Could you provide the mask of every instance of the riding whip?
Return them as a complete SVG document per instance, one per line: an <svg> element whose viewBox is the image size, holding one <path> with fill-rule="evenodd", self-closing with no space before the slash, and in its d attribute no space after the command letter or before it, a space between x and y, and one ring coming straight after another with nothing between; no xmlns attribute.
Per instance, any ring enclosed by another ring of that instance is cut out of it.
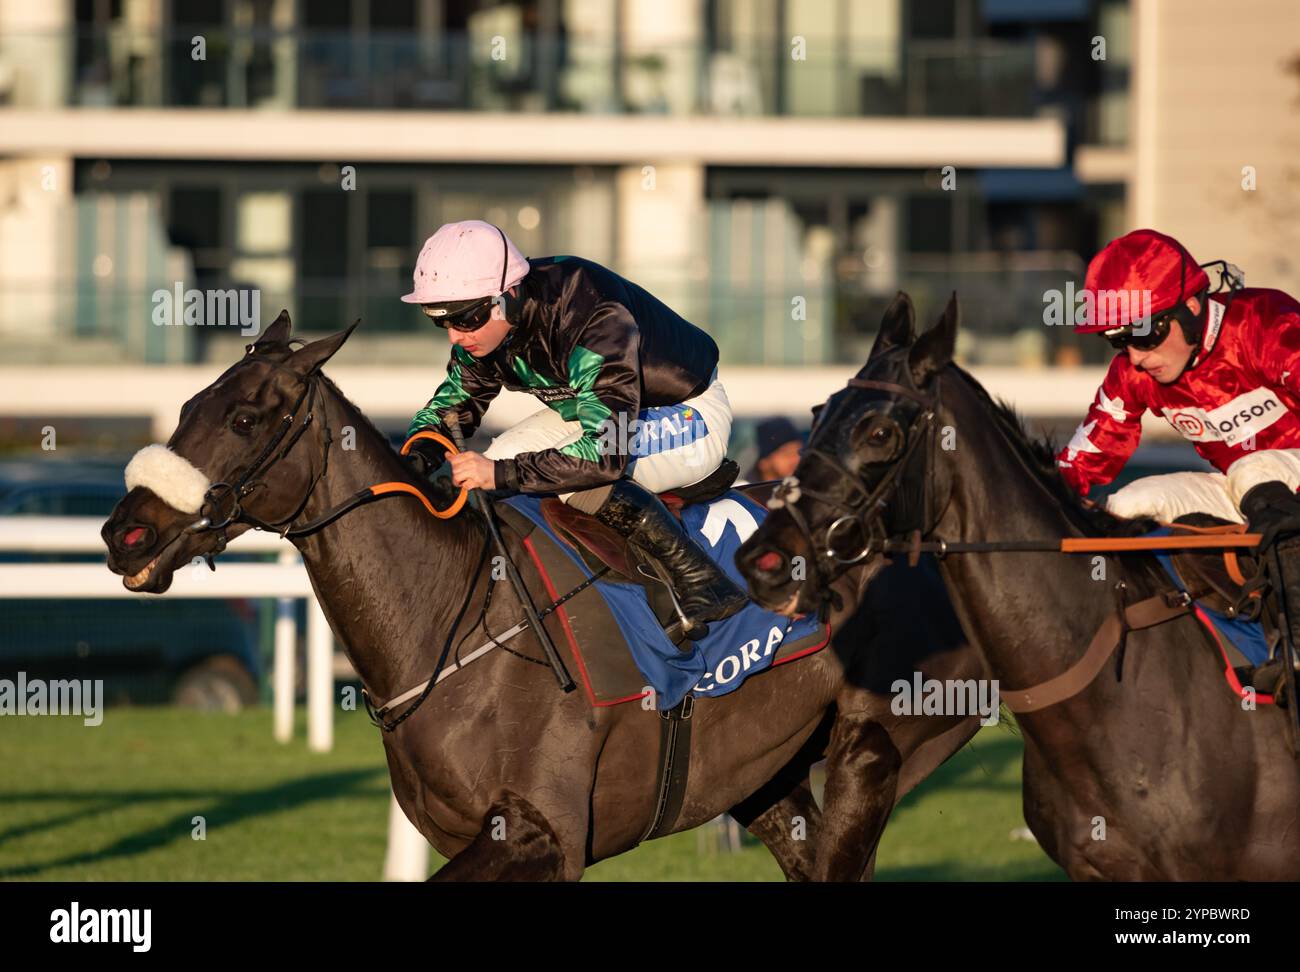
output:
<svg viewBox="0 0 1300 972"><path fill-rule="evenodd" d="M480 489L472 488L469 493L471 500L483 516L491 539L504 564L507 575L524 609L527 620L537 635L549 664L562 690L568 693L576 688L576 684L568 672L540 618L528 592L499 532L490 501ZM464 451L464 442L457 415L451 410L443 419L459 451Z"/></svg>

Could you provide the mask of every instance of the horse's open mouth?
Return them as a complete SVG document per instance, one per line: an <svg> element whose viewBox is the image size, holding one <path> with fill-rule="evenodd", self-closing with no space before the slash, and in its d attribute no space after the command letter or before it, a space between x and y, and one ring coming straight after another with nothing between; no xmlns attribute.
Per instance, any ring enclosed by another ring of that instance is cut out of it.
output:
<svg viewBox="0 0 1300 972"><path fill-rule="evenodd" d="M797 588L796 591L783 603L772 609L777 613L786 617L794 617L799 614L798 605L800 592Z"/></svg>
<svg viewBox="0 0 1300 972"><path fill-rule="evenodd" d="M750 583L748 591L751 600L765 610L787 617L795 617L803 613L799 605L802 589L801 585L796 585L788 595L783 596L777 591L763 589L761 585Z"/></svg>
<svg viewBox="0 0 1300 972"><path fill-rule="evenodd" d="M136 573L128 577L124 577L123 583L128 589L136 590L144 586L148 581L154 569L163 555L161 553L157 555Z"/></svg>
<svg viewBox="0 0 1300 972"><path fill-rule="evenodd" d="M109 569L123 576L123 584L128 590L149 593L163 593L170 587L172 579L172 571L177 559L178 542L186 535L182 530L158 550L154 557L133 574L127 575L123 567L115 566L110 556Z"/></svg>

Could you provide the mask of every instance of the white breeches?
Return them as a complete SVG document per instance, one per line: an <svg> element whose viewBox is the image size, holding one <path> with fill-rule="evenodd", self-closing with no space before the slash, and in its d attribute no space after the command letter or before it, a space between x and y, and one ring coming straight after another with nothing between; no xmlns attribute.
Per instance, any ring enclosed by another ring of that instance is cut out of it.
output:
<svg viewBox="0 0 1300 972"><path fill-rule="evenodd" d="M1300 450L1264 450L1243 456L1230 466L1226 475L1218 472L1180 472L1142 478L1122 488L1109 497L1106 509L1121 517L1149 516L1170 523L1179 516L1194 512L1207 513L1234 522L1245 522L1239 508L1240 499L1254 486L1271 481L1283 481L1294 491L1300 484Z"/></svg>
<svg viewBox="0 0 1300 972"><path fill-rule="evenodd" d="M651 492L657 493L693 484L713 473L726 456L732 421L731 406L715 370L712 383L699 395L680 404L642 409L637 416L638 423L626 428L610 427L614 446L632 453L625 474ZM578 421L566 421L548 406L538 411L495 438L483 454L490 459L511 458L521 453L564 447L582 436L582 427ZM567 503L574 493L563 493L559 497Z"/></svg>

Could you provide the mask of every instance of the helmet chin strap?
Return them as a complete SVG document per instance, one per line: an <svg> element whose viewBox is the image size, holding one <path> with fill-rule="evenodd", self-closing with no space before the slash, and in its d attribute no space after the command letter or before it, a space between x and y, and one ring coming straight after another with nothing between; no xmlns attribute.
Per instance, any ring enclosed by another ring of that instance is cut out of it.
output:
<svg viewBox="0 0 1300 972"><path fill-rule="evenodd" d="M499 348L503 349L507 348L525 331L518 319L524 298L522 292L513 295L508 291L504 291L500 296L500 303L503 319L511 326ZM520 284L516 284L514 288L519 288Z"/></svg>
<svg viewBox="0 0 1300 972"><path fill-rule="evenodd" d="M1201 306L1199 311L1194 315L1189 313L1176 315L1185 341L1190 345L1192 349L1184 366L1180 372L1178 378L1196 366L1204 356L1205 323L1207 319L1208 305L1208 294L1204 292L1196 296ZM1185 303L1182 308L1187 309Z"/></svg>

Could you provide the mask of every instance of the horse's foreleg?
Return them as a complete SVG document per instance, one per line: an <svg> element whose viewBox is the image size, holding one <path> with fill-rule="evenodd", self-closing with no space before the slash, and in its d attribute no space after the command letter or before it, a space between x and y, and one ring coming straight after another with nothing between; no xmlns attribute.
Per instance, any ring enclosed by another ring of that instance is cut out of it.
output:
<svg viewBox="0 0 1300 972"><path fill-rule="evenodd" d="M563 880L565 875L565 855L562 843L544 816L530 802L508 791L501 794L489 807L483 818L483 826L476 838L429 879L435 881L536 881Z"/></svg>
<svg viewBox="0 0 1300 972"><path fill-rule="evenodd" d="M855 711L840 711L832 728L826 766L827 774L820 832L817 844L813 879L825 881L856 881L869 879L874 871L875 851L895 802L902 757L886 729L871 716Z"/></svg>
<svg viewBox="0 0 1300 972"><path fill-rule="evenodd" d="M788 881L805 881L810 879L814 867L821 815L809 782L809 768L823 756L828 741L831 718L827 716L791 760L770 781L749 797L730 809L729 814L763 843L773 855Z"/></svg>
<svg viewBox="0 0 1300 972"><path fill-rule="evenodd" d="M763 810L755 812L756 805L769 802L757 795L731 809L730 814L765 845L775 858L787 879L791 881L806 881L811 878L814 865L821 812L815 801L807 775L788 792Z"/></svg>

